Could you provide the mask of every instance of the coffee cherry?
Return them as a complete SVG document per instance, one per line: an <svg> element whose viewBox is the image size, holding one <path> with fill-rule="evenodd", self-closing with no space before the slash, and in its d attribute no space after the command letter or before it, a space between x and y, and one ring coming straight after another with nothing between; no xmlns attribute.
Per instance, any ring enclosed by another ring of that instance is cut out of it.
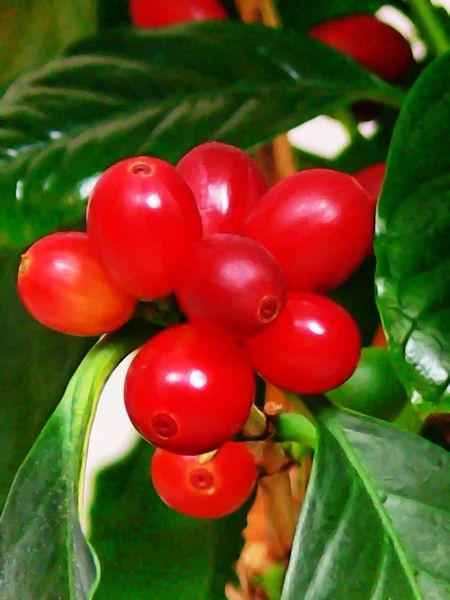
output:
<svg viewBox="0 0 450 600"><path fill-rule="evenodd" d="M340 385L352 375L358 363L361 349L361 342L358 327L350 315L338 304L326 297L315 294L302 292L289 292L286 308L277 320L271 326L261 333L244 340L244 346L251 363L255 369L264 379L282 389L301 394L314 394L323 393Z"/></svg>
<svg viewBox="0 0 450 600"><path fill-rule="evenodd" d="M131 19L134 25L141 28L153 28L169 26L176 23L194 21L216 19L226 19L227 15L225 11L217 0L130 0L129 7Z"/></svg>
<svg viewBox="0 0 450 600"><path fill-rule="evenodd" d="M308 33L311 37L343 53L357 61L381 78L390 82L395 82L410 69L414 60L409 42L395 29L389 25L379 20L374 15L361 13L346 16L317 25ZM377 118L381 108L376 102L368 101L359 101L353 105L353 111L357 119L361 121L367 121Z"/></svg>
<svg viewBox="0 0 450 600"><path fill-rule="evenodd" d="M348 278L357 268L371 247L373 237L374 217L370 199L364 189L350 175L327 169L313 169L300 172L279 182L268 191L254 207L242 228L242 234L256 240L270 251L281 265L290 289L309 291L327 291L336 287Z"/></svg>
<svg viewBox="0 0 450 600"><path fill-rule="evenodd" d="M366 68L387 81L394 81L411 67L413 63L413 55L408 41L395 29L389 25L379 20L374 15L361 13L345 16L317 25L310 30L309 35L313 38L343 53L359 62Z"/></svg>
<svg viewBox="0 0 450 600"><path fill-rule="evenodd" d="M250 496L255 486L258 474L253 456L244 443L227 442L211 459L205 462L199 456L184 456L157 449L152 457L151 474L155 490L163 501L171 508L193 517L208 519L223 517L237 510Z"/></svg>
<svg viewBox="0 0 450 600"><path fill-rule="evenodd" d="M193 455L208 452L221 446L241 430L249 416L255 392L254 374L242 348L238 347L225 333L201 331L190 324L182 324L166 330L158 334L143 346L134 359L127 374L124 391L126 408L132 424L147 441L171 452Z"/></svg>
<svg viewBox="0 0 450 600"><path fill-rule="evenodd" d="M172 292L174 275L179 260L188 247L202 235L200 216L192 192L174 168L166 162L155 158L141 156L120 161L108 169L99 179L90 198L87 213L87 225L88 233L104 267L120 287L129 294L144 300L150 300L166 296Z"/></svg>
<svg viewBox="0 0 450 600"><path fill-rule="evenodd" d="M258 243L248 238L232 234L216 234L195 243L186 253L179 267L175 285L175 293L182 310L192 322L205 321L206 327L212 321L224 328L229 334L238 339L260 332L276 319L284 307L286 299L286 283L281 268L271 253Z"/></svg>
<svg viewBox="0 0 450 600"><path fill-rule="evenodd" d="M383 327L380 323L377 329L373 339L372 342L372 346L385 348L387 346L387 342Z"/></svg>
<svg viewBox="0 0 450 600"><path fill-rule="evenodd" d="M377 203L380 195L384 180L386 171L386 162L380 162L365 168L354 174L355 178L366 191L371 199L374 211L376 209Z"/></svg>
<svg viewBox="0 0 450 600"><path fill-rule="evenodd" d="M115 330L127 322L133 314L137 303L135 299L119 290L99 264L87 235L83 233L73 232L51 234L39 240L22 256L18 276L18 292L23 303L33 317L48 328L61 332L78 336L95 336Z"/></svg>
<svg viewBox="0 0 450 600"><path fill-rule="evenodd" d="M405 405L407 398L405 390L398 378L394 369L388 352L386 348L376 347L362 348L361 356L357 368L350 378L342 385L326 394L329 400L338 406L381 419L391 421L395 419Z"/></svg>
<svg viewBox="0 0 450 600"><path fill-rule="evenodd" d="M244 152L238 148L230 145L218 142L207 142L196 147L186 154L177 165L177 169L193 191L199 209L203 227L203 233L204 237L216 233L236 233L251 209L267 190L267 186L264 177L255 162Z"/></svg>

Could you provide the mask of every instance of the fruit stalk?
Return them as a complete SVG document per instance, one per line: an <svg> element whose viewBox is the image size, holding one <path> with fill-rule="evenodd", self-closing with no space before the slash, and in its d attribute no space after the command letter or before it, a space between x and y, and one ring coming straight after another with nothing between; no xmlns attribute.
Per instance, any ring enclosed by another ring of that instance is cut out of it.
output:
<svg viewBox="0 0 450 600"><path fill-rule="evenodd" d="M276 419L276 439L282 441L293 441L314 450L316 447L317 439L316 428L304 415L293 413L280 413Z"/></svg>

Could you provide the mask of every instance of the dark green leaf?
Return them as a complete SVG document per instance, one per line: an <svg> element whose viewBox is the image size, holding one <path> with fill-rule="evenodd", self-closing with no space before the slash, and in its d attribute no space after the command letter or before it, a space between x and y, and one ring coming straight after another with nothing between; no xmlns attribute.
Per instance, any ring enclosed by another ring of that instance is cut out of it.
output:
<svg viewBox="0 0 450 600"><path fill-rule="evenodd" d="M53 57L71 42L94 33L96 28L96 0L44 0L0 0L0 88L4 87L25 70L37 67Z"/></svg>
<svg viewBox="0 0 450 600"><path fill-rule="evenodd" d="M450 600L450 454L417 436L372 419L354 416L336 409L327 409L319 417L319 447L315 456L312 476L298 526L282 597L284 600Z"/></svg>
<svg viewBox="0 0 450 600"><path fill-rule="evenodd" d="M309 38L259 25L234 22L205 22L147 32L114 31L76 46L62 58L23 78L10 88L0 103L0 219L0 245L20 245L81 216L89 193L99 174L112 163L124 157L141 153L154 154L173 162L194 145L209 139L219 139L248 148L334 107L365 97L399 106L403 94L381 81L341 55Z"/></svg>
<svg viewBox="0 0 450 600"><path fill-rule="evenodd" d="M98 25L99 29L108 29L123 26L127 26L131 25L131 20L128 6L129 6L128 0L98 0Z"/></svg>
<svg viewBox="0 0 450 600"><path fill-rule="evenodd" d="M0 597L4 600L35 600L40 599L89 600L97 580L97 561L81 530L79 519L80 478L88 434L99 394L111 372L124 356L143 341L143 336L116 334L97 343L81 364L71 381L61 402L43 430L18 472L8 496L0 523Z"/></svg>
<svg viewBox="0 0 450 600"><path fill-rule="evenodd" d="M171 600L178 598L185 600L225 600L225 584L236 579L231 565L238 559L243 544L242 531L246 525L246 516L249 505L227 518L215 520L204 520L189 518L170 509L159 499L151 483L150 475L151 447L142 443L122 462L106 469L99 475L91 516L92 530L91 540L100 560L102 573L100 585L95 596L96 600Z"/></svg>
<svg viewBox="0 0 450 600"><path fill-rule="evenodd" d="M387 173L378 209L376 238L378 303L394 364L405 387L420 410L434 412L450 412L450 158L447 147L450 131L450 54L445 54L426 69L411 91L395 128L389 155Z"/></svg>
<svg viewBox="0 0 450 600"><path fill-rule="evenodd" d="M16 288L16 277L20 256L11 252L3 252L0 256L0 272L1 276L0 295L0 472L0 512L3 506L6 496L15 474L60 399L66 385L82 358L93 343L92 339L75 338L59 334L46 329L29 316L19 300Z"/></svg>
<svg viewBox="0 0 450 600"><path fill-rule="evenodd" d="M360 329L364 346L370 346L377 327L379 323L379 316L375 301L374 279L375 265L374 259L368 257L350 279L328 294L328 296L344 307L353 317L357 323Z"/></svg>
<svg viewBox="0 0 450 600"><path fill-rule="evenodd" d="M355 13L374 13L384 6L391 5L402 10L407 10L407 2L404 0L390 0L390 1L376 0L275 0L276 9L281 21L285 27L295 28L297 31L306 32L314 25L345 15Z"/></svg>

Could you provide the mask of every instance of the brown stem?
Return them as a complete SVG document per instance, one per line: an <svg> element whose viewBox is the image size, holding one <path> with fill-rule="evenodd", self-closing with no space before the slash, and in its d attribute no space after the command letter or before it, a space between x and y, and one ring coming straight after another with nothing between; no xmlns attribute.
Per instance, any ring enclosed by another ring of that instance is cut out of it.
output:
<svg viewBox="0 0 450 600"><path fill-rule="evenodd" d="M277 27L280 25L278 17L274 8L271 0L259 0L259 6L262 16L264 24L270 26Z"/></svg>
<svg viewBox="0 0 450 600"><path fill-rule="evenodd" d="M295 530L295 513L292 498L291 480L288 471L280 471L280 472L261 478L260 483L260 487L262 491L266 515L266 522L268 541L268 551L271 558L276 561L280 560L286 557L290 551Z"/></svg>
<svg viewBox="0 0 450 600"><path fill-rule="evenodd" d="M288 469L289 461L280 446L269 439L262 444L259 466L265 474L260 480L260 486L263 496L265 508L267 533L269 542L268 547L269 554L274 560L278 560L286 556L290 550L295 529L295 512L293 503L291 483Z"/></svg>
<svg viewBox="0 0 450 600"><path fill-rule="evenodd" d="M261 20L261 15L259 9L259 0L236 0L236 6L241 18L245 22L256 22Z"/></svg>

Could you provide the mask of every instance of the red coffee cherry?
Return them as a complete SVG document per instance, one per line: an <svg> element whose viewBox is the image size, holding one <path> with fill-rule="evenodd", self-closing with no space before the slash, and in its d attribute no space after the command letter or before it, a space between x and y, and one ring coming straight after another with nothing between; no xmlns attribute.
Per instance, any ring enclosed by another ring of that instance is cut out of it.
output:
<svg viewBox="0 0 450 600"><path fill-rule="evenodd" d="M255 392L255 382L252 368L244 352L229 336L219 331L208 332L199 330L191 324L183 324L161 332L144 345L134 359L127 374L124 393L127 412L135 428L149 442L171 452L193 455L204 453L218 448L241 430L249 416Z"/></svg>
<svg viewBox="0 0 450 600"><path fill-rule="evenodd" d="M175 270L186 249L202 235L201 222L195 200L188 186L174 168L166 162L156 158L141 156L120 161L105 171L95 186L89 201L87 213L87 225L88 233L104 267L121 289L139 299L150 300L166 296L172 292Z"/></svg>
<svg viewBox="0 0 450 600"><path fill-rule="evenodd" d="M258 474L254 458L244 443L227 442L211 459L204 463L199 456L184 456L157 449L152 459L151 472L154 488L162 500L171 508L193 517L211 519L225 516L237 510L250 496L255 486Z"/></svg>
<svg viewBox="0 0 450 600"><path fill-rule="evenodd" d="M18 292L23 303L33 317L47 327L63 333L79 336L95 336L115 330L127 322L133 314L137 303L135 299L119 290L99 264L86 233L66 232L51 234L37 241L22 257L18 275Z"/></svg>
<svg viewBox="0 0 450 600"><path fill-rule="evenodd" d="M257 333L272 323L279 315L284 307L286 299L286 282L280 266L268 250L253 240L234 234L216 234L195 243L186 253L179 267L175 285L175 294L182 310L192 322L206 321L206 327L212 321L224 328L229 334L238 339Z"/></svg>
<svg viewBox="0 0 450 600"><path fill-rule="evenodd" d="M153 28L169 26L177 23L193 21L217 19L226 19L227 15L225 11L217 0L130 0L129 7L131 19L134 25L141 28Z"/></svg>
<svg viewBox="0 0 450 600"><path fill-rule="evenodd" d="M374 15L361 13L345 16L317 25L310 30L309 35L313 38L351 57L386 81L394 81L411 67L413 63L413 56L409 42L395 29L389 25L379 20Z"/></svg>
<svg viewBox="0 0 450 600"><path fill-rule="evenodd" d="M237 233L243 221L255 204L268 189L263 175L254 161L245 152L238 148L230 145L218 142L207 142L194 148L181 159L177 166L177 170L189 185L196 199L202 221L204 237L216 233Z"/></svg>
<svg viewBox="0 0 450 600"><path fill-rule="evenodd" d="M350 315L338 304L326 297L311 293L297 292L289 292L286 308L277 321L263 332L244 340L244 347L253 366L264 379L280 388L300 394L314 394L323 393L340 385L352 375L358 363L361 350L361 341L358 327Z"/></svg>
<svg viewBox="0 0 450 600"><path fill-rule="evenodd" d="M374 217L370 199L364 189L350 175L327 169L312 169L300 172L279 182L268 191L255 206L243 226L242 234L256 240L270 251L281 265L290 289L309 291L327 291L336 287L353 273L366 255L372 244Z"/></svg>

